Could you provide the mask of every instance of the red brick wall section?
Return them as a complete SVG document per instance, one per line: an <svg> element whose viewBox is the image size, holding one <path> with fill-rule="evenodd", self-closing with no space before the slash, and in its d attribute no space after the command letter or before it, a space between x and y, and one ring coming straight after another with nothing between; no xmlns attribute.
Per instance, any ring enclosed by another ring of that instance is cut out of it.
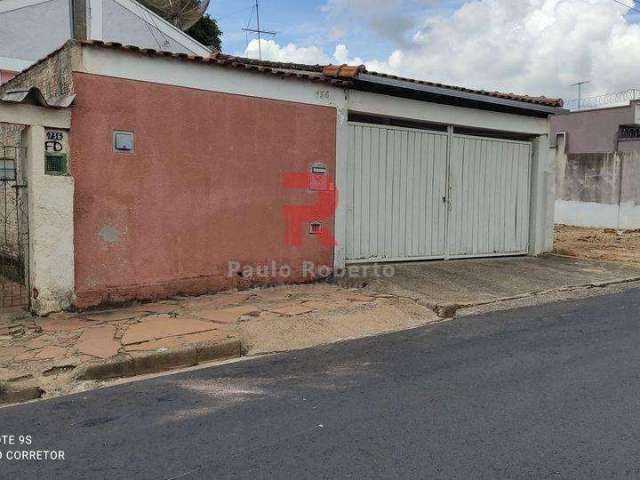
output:
<svg viewBox="0 0 640 480"><path fill-rule="evenodd" d="M301 247L286 246L282 207L286 204L312 204L317 196L314 192L286 190L281 183L284 173L307 172L313 162L324 162L334 178L336 113L334 109L77 73L73 78L77 96L72 114L71 147L71 172L75 179L75 282L78 308L137 299L156 299L179 294L198 294L236 287L246 287L259 283L270 284L311 280L301 275L302 261L332 266L333 247L324 246L306 231ZM294 275L250 279L228 275L228 262L232 259L244 265L291 264ZM135 132L135 150L133 154L112 153L112 133L115 129ZM332 218L325 223L332 230Z"/></svg>
<svg viewBox="0 0 640 480"><path fill-rule="evenodd" d="M16 72L8 71L4 70L0 70L0 85L7 82L13 78L16 74Z"/></svg>

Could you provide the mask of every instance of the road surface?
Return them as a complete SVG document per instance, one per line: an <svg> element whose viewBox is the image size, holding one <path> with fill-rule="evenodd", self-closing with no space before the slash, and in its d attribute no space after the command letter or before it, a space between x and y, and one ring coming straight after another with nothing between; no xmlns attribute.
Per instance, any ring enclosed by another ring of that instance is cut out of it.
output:
<svg viewBox="0 0 640 480"><path fill-rule="evenodd" d="M640 478L640 290L629 290L624 293L469 317L415 330L177 374L0 410L0 435L31 436L31 445L0 445L0 478L13 479L261 479L413 478L418 479L579 479ZM63 451L64 460L7 460L7 455L21 457L20 451Z"/></svg>

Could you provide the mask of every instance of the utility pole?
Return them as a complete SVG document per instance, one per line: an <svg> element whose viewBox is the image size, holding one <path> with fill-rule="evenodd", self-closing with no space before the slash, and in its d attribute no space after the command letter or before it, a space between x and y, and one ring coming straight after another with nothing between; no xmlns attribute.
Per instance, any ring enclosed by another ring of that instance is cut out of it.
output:
<svg viewBox="0 0 640 480"><path fill-rule="evenodd" d="M242 29L242 31L253 33L257 33L258 43L259 55L259 59L262 60L261 43L262 34L265 34L275 36L276 32L264 30L261 30L260 23L259 5L259 1L255 0L256 18L256 29L251 28L247 27Z"/></svg>
<svg viewBox="0 0 640 480"><path fill-rule="evenodd" d="M581 81L571 85L569 86L576 86L578 90L577 109L580 110L581 108L582 90L582 86L586 84L590 83L590 81Z"/></svg>

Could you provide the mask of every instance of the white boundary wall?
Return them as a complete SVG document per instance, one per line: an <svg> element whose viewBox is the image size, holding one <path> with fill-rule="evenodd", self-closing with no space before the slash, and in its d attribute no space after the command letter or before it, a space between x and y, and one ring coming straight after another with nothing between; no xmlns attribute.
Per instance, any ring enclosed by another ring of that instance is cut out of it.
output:
<svg viewBox="0 0 640 480"><path fill-rule="evenodd" d="M22 147L26 148L26 157L19 167L21 171L21 177L27 184L29 235L29 281L32 312L42 315L69 307L73 303L74 289L74 274L73 211L74 181L71 176L53 176L45 175L45 128L70 129L70 112L66 110L57 110L24 104L11 104L0 102L0 122L26 125L22 137Z"/></svg>

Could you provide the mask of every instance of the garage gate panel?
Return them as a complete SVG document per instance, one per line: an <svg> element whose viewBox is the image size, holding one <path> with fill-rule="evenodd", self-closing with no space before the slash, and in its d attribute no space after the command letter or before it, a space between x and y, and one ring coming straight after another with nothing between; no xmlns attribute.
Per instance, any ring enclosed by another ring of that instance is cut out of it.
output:
<svg viewBox="0 0 640 480"><path fill-rule="evenodd" d="M422 130L357 123L351 123L346 192L347 218L346 258L349 263L524 254L528 252L530 192L531 143L523 142Z"/></svg>
<svg viewBox="0 0 640 480"><path fill-rule="evenodd" d="M442 199L446 196L446 165L447 135L443 133L392 127L384 127L361 124L351 124L349 156L347 172L349 189L347 193L347 231L346 254L348 260L371 261L443 257L445 252L446 206Z"/></svg>
<svg viewBox="0 0 640 480"><path fill-rule="evenodd" d="M531 143L469 136L453 135L451 148L449 184L450 190L448 224L448 256L452 257L524 254L528 252L530 196L530 173Z"/></svg>

